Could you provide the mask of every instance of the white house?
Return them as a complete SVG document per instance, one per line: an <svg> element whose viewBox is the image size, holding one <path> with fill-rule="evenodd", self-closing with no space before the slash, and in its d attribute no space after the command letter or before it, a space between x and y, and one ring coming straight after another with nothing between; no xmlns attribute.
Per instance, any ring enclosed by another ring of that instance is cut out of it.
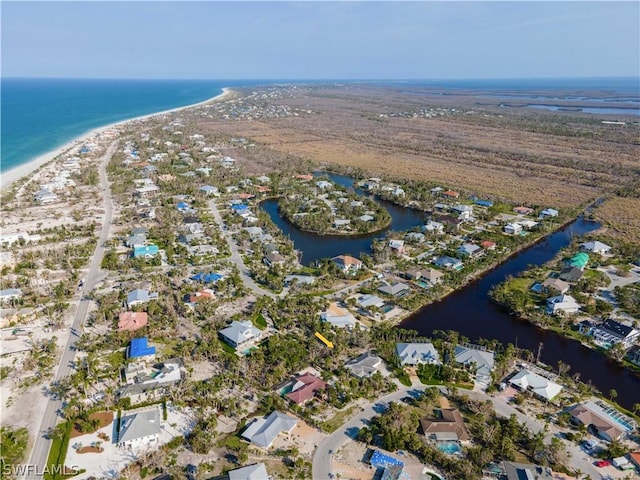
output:
<svg viewBox="0 0 640 480"><path fill-rule="evenodd" d="M347 255L340 255L332 258L332 262L338 266L344 273L354 273L359 270L363 267L363 262L351 256Z"/></svg>
<svg viewBox="0 0 640 480"><path fill-rule="evenodd" d="M35 200L39 203L43 205L52 203L58 200L58 196L54 193L46 189L42 189L34 195Z"/></svg>
<svg viewBox="0 0 640 480"><path fill-rule="evenodd" d="M444 225L441 223L436 221L430 220L422 227L422 231L429 233L442 234L444 231Z"/></svg>
<svg viewBox="0 0 640 480"><path fill-rule="evenodd" d="M327 322L337 328L353 328L356 323L355 317L348 311L341 308L334 302L330 304L326 310L320 314L322 320Z"/></svg>
<svg viewBox="0 0 640 480"><path fill-rule="evenodd" d="M17 289L14 288L10 289L6 289L0 290L0 302L2 303L10 301L15 299L19 299L22 295L22 293L21 289Z"/></svg>
<svg viewBox="0 0 640 480"><path fill-rule="evenodd" d="M557 217L559 213L558 210L553 209L551 208L547 208L540 213L540 218L542 219L544 218Z"/></svg>
<svg viewBox="0 0 640 480"><path fill-rule="evenodd" d="M518 223L508 223L504 228L504 232L508 234L515 235L520 233L523 229L522 225Z"/></svg>
<svg viewBox="0 0 640 480"><path fill-rule="evenodd" d="M464 219L467 220L472 218L473 214L473 207L469 205L457 204L452 207L451 210L457 213L460 219Z"/></svg>
<svg viewBox="0 0 640 480"><path fill-rule="evenodd" d="M123 448L134 449L138 447L149 447L157 444L162 430L161 423L160 407L156 405L151 409L122 416L120 420L120 426L117 443L119 447Z"/></svg>
<svg viewBox="0 0 640 480"><path fill-rule="evenodd" d="M612 248L610 246L598 241L589 241L591 242L582 243L580 246L581 249L587 251L599 254L608 254Z"/></svg>
<svg viewBox="0 0 640 480"><path fill-rule="evenodd" d="M297 424L296 418L277 411L274 411L265 418L255 419L241 435L244 438L256 446L263 448L269 448L280 433L290 434Z"/></svg>
<svg viewBox="0 0 640 480"><path fill-rule="evenodd" d="M428 342L429 343L397 343L396 348L396 352L402 365L433 364L440 364L440 360L439 355L433 344Z"/></svg>
<svg viewBox="0 0 640 480"><path fill-rule="evenodd" d="M560 385L538 374L531 372L527 369L523 369L515 375L509 380L509 383L522 391L530 391L536 396L547 401L552 401L561 391L563 387Z"/></svg>
<svg viewBox="0 0 640 480"><path fill-rule="evenodd" d="M565 294L557 296L547 299L547 314L557 314L561 313L570 314L574 314L578 312L580 308L580 306L573 297Z"/></svg>
<svg viewBox="0 0 640 480"><path fill-rule="evenodd" d="M156 292L152 293L146 290L140 289L136 289L128 294L126 302L128 307L130 308L133 306L146 303L150 301L158 298L158 294Z"/></svg>
<svg viewBox="0 0 640 480"><path fill-rule="evenodd" d="M243 322L233 321L230 326L223 329L219 332L220 335L225 342L237 349L245 347L255 342L261 338L262 332L254 326L251 321L248 320Z"/></svg>
<svg viewBox="0 0 640 480"><path fill-rule="evenodd" d="M474 366L476 375L476 383L482 386L480 388L486 388L489 384L491 380L491 372L494 366L494 353L488 350L484 350L470 345L466 346L459 345L455 347L454 354L454 359L456 363L464 365Z"/></svg>
<svg viewBox="0 0 640 480"><path fill-rule="evenodd" d="M228 480L265 480L273 478L268 474L266 467L264 463L258 463L246 466L236 469L227 472Z"/></svg>
<svg viewBox="0 0 640 480"><path fill-rule="evenodd" d="M629 348L640 339L640 331L630 326L625 325L612 319L607 319L599 325L594 325L590 332L591 335L597 343L607 346L612 346L616 344L621 344L625 349Z"/></svg>
<svg viewBox="0 0 640 480"><path fill-rule="evenodd" d="M384 306L384 300L379 297L375 295L370 294L366 294L359 297L356 303L358 307L366 310L372 307L380 308Z"/></svg>

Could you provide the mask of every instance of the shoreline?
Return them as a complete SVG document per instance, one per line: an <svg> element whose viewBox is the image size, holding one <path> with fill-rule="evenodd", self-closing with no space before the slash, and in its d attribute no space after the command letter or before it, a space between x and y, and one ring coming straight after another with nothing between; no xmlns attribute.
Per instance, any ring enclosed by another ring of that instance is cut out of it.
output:
<svg viewBox="0 0 640 480"><path fill-rule="evenodd" d="M17 166L7 171L0 174L0 191L4 192L10 188L16 182L30 175L40 168L56 159L59 156L68 152L79 144L88 140L113 128L122 126L130 122L146 120L155 116L168 114L222 100L234 91L229 87L223 87L221 93L213 97L203 101L192 104L134 117L98 127L83 133L74 138L63 145L36 157L26 163Z"/></svg>

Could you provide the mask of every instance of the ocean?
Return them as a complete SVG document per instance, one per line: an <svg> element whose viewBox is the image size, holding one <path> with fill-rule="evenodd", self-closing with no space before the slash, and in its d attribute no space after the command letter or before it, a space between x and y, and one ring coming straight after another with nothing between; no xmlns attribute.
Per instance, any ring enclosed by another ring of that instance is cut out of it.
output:
<svg viewBox="0 0 640 480"><path fill-rule="evenodd" d="M143 115L204 101L221 93L223 87L245 85L253 83L248 81L218 80L134 80L34 79L1 78L1 139L0 172L8 171L41 155L62 146L77 137L95 128Z"/></svg>
<svg viewBox="0 0 640 480"><path fill-rule="evenodd" d="M95 128L143 115L204 101L221 93L223 87L244 86L296 82L291 80L108 80L86 79L33 79L1 78L1 125L0 172L7 171L61 146ZM578 94L597 91L603 93L606 101L610 95L625 96L621 100L638 104L640 95L638 78L585 78L581 79L528 79L460 80L381 80L300 80L299 83L330 83L334 84L367 83L431 87L445 92L449 90L475 90L513 92L518 97L522 91L547 92L574 92Z"/></svg>

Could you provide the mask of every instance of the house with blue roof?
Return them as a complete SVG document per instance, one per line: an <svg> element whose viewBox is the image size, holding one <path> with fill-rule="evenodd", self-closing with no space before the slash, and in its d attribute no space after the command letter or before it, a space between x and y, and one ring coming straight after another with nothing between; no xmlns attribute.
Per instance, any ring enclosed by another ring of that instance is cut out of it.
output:
<svg viewBox="0 0 640 480"><path fill-rule="evenodd" d="M181 201L176 206L177 209L182 212L190 209L189 205L185 202Z"/></svg>
<svg viewBox="0 0 640 480"><path fill-rule="evenodd" d="M206 283L215 283L222 279L223 279L223 275L213 272L207 273L200 272L190 277L191 280Z"/></svg>
<svg viewBox="0 0 640 480"><path fill-rule="evenodd" d="M148 345L148 340L146 336L141 338L136 338L132 339L130 345L127 350L127 357L130 358L142 358L140 357L155 355L156 352L155 347Z"/></svg>
<svg viewBox="0 0 640 480"><path fill-rule="evenodd" d="M159 247L156 245L144 245L140 246L135 246L133 252L133 257L136 258L144 257L145 258L149 258L153 257L159 253Z"/></svg>
<svg viewBox="0 0 640 480"><path fill-rule="evenodd" d="M480 206L487 207L491 207L493 206L493 202L486 200L476 199L475 202L475 204Z"/></svg>

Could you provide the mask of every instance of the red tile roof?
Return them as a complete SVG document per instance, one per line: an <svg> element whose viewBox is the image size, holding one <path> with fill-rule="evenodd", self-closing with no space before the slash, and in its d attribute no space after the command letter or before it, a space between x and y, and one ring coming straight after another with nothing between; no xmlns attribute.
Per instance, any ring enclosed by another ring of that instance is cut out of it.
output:
<svg viewBox="0 0 640 480"><path fill-rule="evenodd" d="M327 387L327 383L315 376L309 373L307 373L295 378L294 390L293 390L285 396L293 402L299 405L302 404L313 397L317 391L323 390Z"/></svg>

